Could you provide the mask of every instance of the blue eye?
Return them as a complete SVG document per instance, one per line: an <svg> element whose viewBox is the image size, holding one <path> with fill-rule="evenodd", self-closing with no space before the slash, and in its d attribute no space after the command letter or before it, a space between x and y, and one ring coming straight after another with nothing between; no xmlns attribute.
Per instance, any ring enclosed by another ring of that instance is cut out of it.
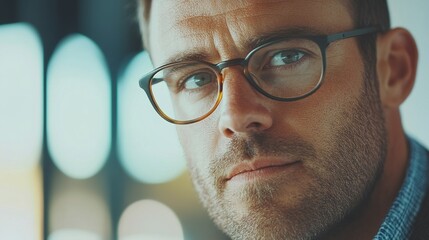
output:
<svg viewBox="0 0 429 240"><path fill-rule="evenodd" d="M197 73L192 75L185 80L184 83L184 88L188 90L192 90L195 89L200 88L211 83L215 80L216 77L212 74L207 72L200 72L202 73Z"/></svg>
<svg viewBox="0 0 429 240"><path fill-rule="evenodd" d="M274 67L287 65L292 64L299 61L305 54L304 52L297 50L285 50L278 52L272 56L271 60L270 61L270 66L274 66Z"/></svg>

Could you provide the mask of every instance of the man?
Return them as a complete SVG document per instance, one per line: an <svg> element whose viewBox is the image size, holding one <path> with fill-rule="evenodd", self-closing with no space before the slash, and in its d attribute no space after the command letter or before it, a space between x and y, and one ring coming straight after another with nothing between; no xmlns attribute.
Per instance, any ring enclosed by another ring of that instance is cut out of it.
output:
<svg viewBox="0 0 429 240"><path fill-rule="evenodd" d="M164 119L176 124L180 140L185 152L192 179L202 202L217 225L233 239L429 239L428 153L420 144L405 135L401 123L399 106L409 95L415 80L418 53L413 37L404 28L390 29L387 5L384 0L332 0L318 1L304 0L190 1L177 0L141 1L140 21L145 46L157 68L140 81L155 108Z"/></svg>

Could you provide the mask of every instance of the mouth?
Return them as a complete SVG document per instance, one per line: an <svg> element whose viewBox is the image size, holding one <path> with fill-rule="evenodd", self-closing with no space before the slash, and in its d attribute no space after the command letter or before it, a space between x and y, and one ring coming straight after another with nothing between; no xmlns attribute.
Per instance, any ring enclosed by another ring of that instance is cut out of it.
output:
<svg viewBox="0 0 429 240"><path fill-rule="evenodd" d="M225 179L228 181L248 181L272 177L279 174L287 174L295 169L299 166L300 161L271 160L265 159L259 159L254 161L246 162L242 162L234 166Z"/></svg>

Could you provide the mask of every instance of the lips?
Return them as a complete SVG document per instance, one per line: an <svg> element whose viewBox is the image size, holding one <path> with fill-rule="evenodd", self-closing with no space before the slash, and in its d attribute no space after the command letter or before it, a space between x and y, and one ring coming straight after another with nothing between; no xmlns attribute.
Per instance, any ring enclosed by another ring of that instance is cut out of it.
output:
<svg viewBox="0 0 429 240"><path fill-rule="evenodd" d="M227 180L231 180L231 179L244 173L255 172L261 170L267 169L276 168L286 167L298 162L296 161L274 160L259 159L260 160L255 160L248 162L242 162L234 166L229 172L229 173L226 178Z"/></svg>

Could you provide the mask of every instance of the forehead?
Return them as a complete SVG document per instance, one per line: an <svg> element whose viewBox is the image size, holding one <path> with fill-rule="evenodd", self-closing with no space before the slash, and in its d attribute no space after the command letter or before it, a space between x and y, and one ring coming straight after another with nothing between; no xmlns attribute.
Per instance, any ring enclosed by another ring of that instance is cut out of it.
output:
<svg viewBox="0 0 429 240"><path fill-rule="evenodd" d="M348 11L345 0L254 0L162 0L153 2L149 24L150 33L149 38L151 55L155 63L165 63L166 59L178 53L191 51L222 56L227 51L234 52L249 51L244 44L249 38L269 32L299 27L313 29L324 34L348 29L352 27L352 20Z"/></svg>

